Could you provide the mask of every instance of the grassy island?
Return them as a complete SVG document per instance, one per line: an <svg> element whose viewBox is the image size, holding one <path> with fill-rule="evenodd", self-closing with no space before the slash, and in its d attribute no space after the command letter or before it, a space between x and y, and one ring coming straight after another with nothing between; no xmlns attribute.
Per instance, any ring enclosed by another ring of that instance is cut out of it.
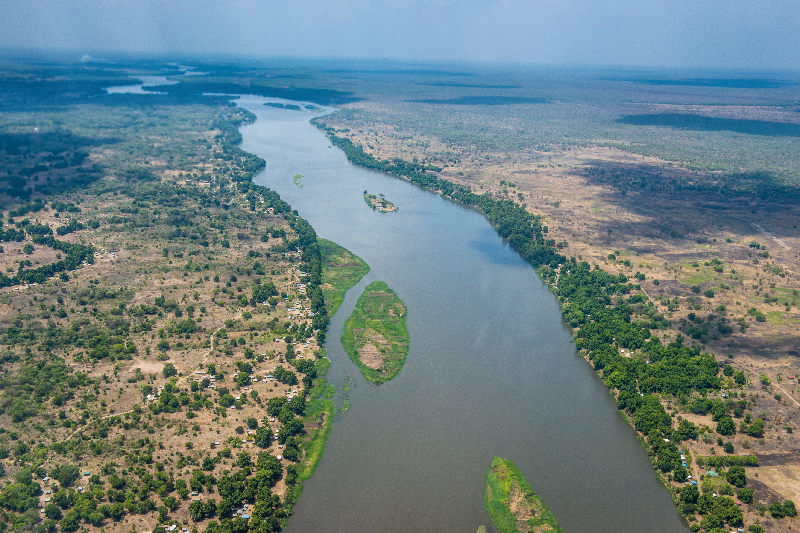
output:
<svg viewBox="0 0 800 533"><path fill-rule="evenodd" d="M378 196L368 193L365 189L364 194L364 200L372 209L384 213L398 211L399 208L392 203L385 199L383 194L377 195Z"/></svg>
<svg viewBox="0 0 800 533"><path fill-rule="evenodd" d="M484 505L495 526L501 533L532 532L540 532L547 531L558 532L562 531L555 518L542 499L537 495L513 462L495 456L486 475L486 490Z"/></svg>
<svg viewBox="0 0 800 533"><path fill-rule="evenodd" d="M333 316L343 301L346 291L359 282L363 276L369 272L370 268L365 261L344 248L330 241L323 239L318 239L318 244L323 260L323 293L329 316Z"/></svg>
<svg viewBox="0 0 800 533"><path fill-rule="evenodd" d="M376 384L381 384L394 378L401 370L407 357L409 345L409 337L406 327L406 307L393 291L383 282L377 281L370 284L359 298L353 313L346 322L341 341L351 360L358 365L365 378Z"/></svg>

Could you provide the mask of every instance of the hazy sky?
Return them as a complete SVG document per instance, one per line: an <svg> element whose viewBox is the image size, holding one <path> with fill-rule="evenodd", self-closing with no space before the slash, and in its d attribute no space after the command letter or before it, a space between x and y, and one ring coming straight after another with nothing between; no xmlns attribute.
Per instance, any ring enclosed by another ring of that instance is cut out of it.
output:
<svg viewBox="0 0 800 533"><path fill-rule="evenodd" d="M279 0L0 0L0 47L43 48L66 48L80 52L103 50L116 51L238 54L266 56L331 57L418 60L463 60L553 64L708 67L800 70L800 0L486 0Z"/></svg>

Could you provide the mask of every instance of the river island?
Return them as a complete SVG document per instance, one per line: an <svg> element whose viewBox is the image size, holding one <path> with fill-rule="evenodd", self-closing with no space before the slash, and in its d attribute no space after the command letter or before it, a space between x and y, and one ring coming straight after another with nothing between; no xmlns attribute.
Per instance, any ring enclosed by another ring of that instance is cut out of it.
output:
<svg viewBox="0 0 800 533"><path fill-rule="evenodd" d="M374 210L376 210L382 213L393 212L397 211L399 208L391 202L385 199L383 194L376 195L368 193L365 189L364 194L364 201Z"/></svg>
<svg viewBox="0 0 800 533"><path fill-rule="evenodd" d="M394 378L401 370L408 354L409 344L409 337L406 325L407 310L403 303L386 283L377 280L368 286L360 297L353 312L345 324L345 331L341 338L342 344L352 361L359 366L365 378L375 384L381 384Z"/></svg>
<svg viewBox="0 0 800 533"><path fill-rule="evenodd" d="M555 518L541 497L537 495L515 464L511 461L495 456L486 475L486 491L484 501L484 505L491 518L494 525L502 533L519 533L551 531L555 533L563 532Z"/></svg>

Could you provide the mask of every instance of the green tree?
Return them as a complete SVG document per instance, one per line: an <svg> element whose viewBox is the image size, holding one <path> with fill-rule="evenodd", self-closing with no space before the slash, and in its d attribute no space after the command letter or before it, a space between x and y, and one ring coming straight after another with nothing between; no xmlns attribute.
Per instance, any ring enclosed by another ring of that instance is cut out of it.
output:
<svg viewBox="0 0 800 533"><path fill-rule="evenodd" d="M680 496L682 501L686 503L691 503L693 504L697 502L700 495L698 488L694 485L689 485L682 488Z"/></svg>
<svg viewBox="0 0 800 533"><path fill-rule="evenodd" d="M717 432L722 435L726 436L734 434L736 431L736 427L734 421L728 416L723 416L719 421L717 427Z"/></svg>
<svg viewBox="0 0 800 533"><path fill-rule="evenodd" d="M792 517L792 518L797 516L797 511L794 502L791 500L787 500L784 502L783 509L784 515L788 517Z"/></svg>
<svg viewBox="0 0 800 533"><path fill-rule="evenodd" d="M193 500L189 506L189 514L192 520L196 522L203 520L204 516L204 503L200 500Z"/></svg>
<svg viewBox="0 0 800 533"><path fill-rule="evenodd" d="M165 505L169 510L173 511L179 507L180 503L178 499L173 496L169 496L163 499L164 506Z"/></svg>
<svg viewBox="0 0 800 533"><path fill-rule="evenodd" d="M166 363L162 371L163 377L168 378L174 376L178 374L178 372L175 366L171 363Z"/></svg>
<svg viewBox="0 0 800 533"><path fill-rule="evenodd" d="M59 465L51 472L51 476L57 480L62 487L70 487L79 476L80 471L77 465Z"/></svg>
<svg viewBox="0 0 800 533"><path fill-rule="evenodd" d="M779 519L785 517L784 510L784 506L780 502L776 501L768 506L768 510L773 518Z"/></svg>
<svg viewBox="0 0 800 533"><path fill-rule="evenodd" d="M737 498L744 503L750 504L753 503L753 496L754 492L753 489L742 488L737 491Z"/></svg>
<svg viewBox="0 0 800 533"><path fill-rule="evenodd" d="M764 431L764 423L762 419L756 418L753 422L747 429L747 434L753 437L759 438L763 437Z"/></svg>
<svg viewBox="0 0 800 533"><path fill-rule="evenodd" d="M698 430L695 424L690 421L686 419L680 420L677 430L677 432L682 440L693 440L697 439L698 435Z"/></svg>
<svg viewBox="0 0 800 533"><path fill-rule="evenodd" d="M211 499L205 501L204 508L204 518L210 518L216 516L217 512L217 506L215 501Z"/></svg>
<svg viewBox="0 0 800 533"><path fill-rule="evenodd" d="M262 426L257 429L255 435L254 442L257 446L261 448L265 448L269 447L272 436L271 434L271 430L269 426Z"/></svg>
<svg viewBox="0 0 800 533"><path fill-rule="evenodd" d="M731 466L729 470L726 475L727 481L731 484L740 487L744 486L746 482L746 475L745 468L741 466Z"/></svg>
<svg viewBox="0 0 800 533"><path fill-rule="evenodd" d="M45 516L50 519L56 520L60 520L62 516L61 510L58 506L51 503L46 506L44 510L45 512Z"/></svg>
<svg viewBox="0 0 800 533"><path fill-rule="evenodd" d="M241 468L246 468L252 465L251 455L247 452L240 452L237 458L236 465Z"/></svg>
<svg viewBox="0 0 800 533"><path fill-rule="evenodd" d="M70 511L59 523L62 531L70 532L78 529L79 525L79 521L78 514L74 511Z"/></svg>

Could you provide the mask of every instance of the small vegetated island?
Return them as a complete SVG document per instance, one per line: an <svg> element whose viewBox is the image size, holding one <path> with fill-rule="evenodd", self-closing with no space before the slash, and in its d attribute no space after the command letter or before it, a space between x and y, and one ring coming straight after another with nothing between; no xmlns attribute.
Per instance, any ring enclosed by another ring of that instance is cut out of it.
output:
<svg viewBox="0 0 800 533"><path fill-rule="evenodd" d="M501 533L552 532L562 532L554 516L542 499L537 495L513 462L499 457L495 457L486 475L486 491L484 501L484 505L491 518L494 525Z"/></svg>
<svg viewBox="0 0 800 533"><path fill-rule="evenodd" d="M375 195L369 193L365 189L364 194L364 200L372 209L384 213L397 211L399 208L389 201L385 199L383 194Z"/></svg>
<svg viewBox="0 0 800 533"><path fill-rule="evenodd" d="M368 285L360 297L352 314L346 321L341 341L351 360L358 365L366 379L376 384L381 384L394 378L400 371L405 363L409 347L409 336L406 327L407 308L385 282L377 281Z"/></svg>
<svg viewBox="0 0 800 533"><path fill-rule="evenodd" d="M358 283L364 275L368 273L370 269L366 262L346 249L331 241L319 238L318 244L323 260L323 283L322 287L325 305L328 309L328 315L333 316L343 301L346 291Z"/></svg>

